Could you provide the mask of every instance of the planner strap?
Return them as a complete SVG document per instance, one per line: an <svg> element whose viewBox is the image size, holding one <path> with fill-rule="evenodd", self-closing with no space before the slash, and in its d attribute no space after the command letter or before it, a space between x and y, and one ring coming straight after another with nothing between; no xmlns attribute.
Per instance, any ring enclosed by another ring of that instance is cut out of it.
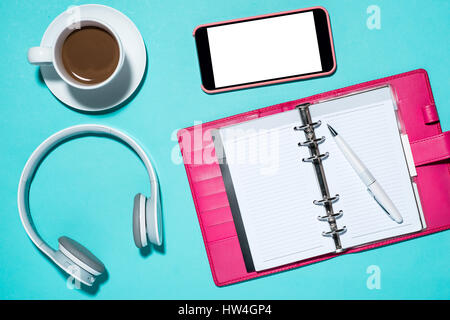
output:
<svg viewBox="0 0 450 320"><path fill-rule="evenodd" d="M440 161L446 160L450 158L450 131L448 131L443 133L422 139L414 141L410 143L415 165L416 167L433 163Z"/></svg>
<svg viewBox="0 0 450 320"><path fill-rule="evenodd" d="M329 190L324 169L322 162L324 160L329 156L328 152L324 153L320 153L319 144L325 141L325 137L316 138L314 129L321 125L321 121L313 122L312 121L309 109L310 103L298 105L296 108L299 112L302 123L302 125L292 128L297 131L303 131L306 138L306 140L298 143L299 147L308 147L310 156L302 159L303 162L309 162L313 164L314 169L318 183L322 198L319 200L312 201L316 205L323 206L326 214L318 217L319 221L327 221L330 229L331 230L322 232L322 236L328 236L332 238L336 248L336 252L341 252L343 249L340 239L340 235L346 231L346 227L338 228L336 220L343 215L342 210L338 212L334 212L333 203L339 200L339 195L331 196Z"/></svg>
<svg viewBox="0 0 450 320"><path fill-rule="evenodd" d="M436 107L434 103L430 103L422 107L422 112L425 124L432 124L439 121L439 118Z"/></svg>

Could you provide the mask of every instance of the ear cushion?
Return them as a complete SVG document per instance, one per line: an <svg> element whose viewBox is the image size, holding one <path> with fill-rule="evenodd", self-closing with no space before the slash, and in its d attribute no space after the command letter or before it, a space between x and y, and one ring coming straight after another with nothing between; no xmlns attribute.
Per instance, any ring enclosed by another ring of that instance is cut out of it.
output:
<svg viewBox="0 0 450 320"><path fill-rule="evenodd" d="M133 218L133 236L135 244L138 248L142 248L147 246L147 241L146 226L145 219L146 201L146 197L139 193L134 197Z"/></svg>
<svg viewBox="0 0 450 320"><path fill-rule="evenodd" d="M147 234L149 241L153 244L157 246L162 246L162 221L160 204L158 199L147 198L146 205L146 220Z"/></svg>
<svg viewBox="0 0 450 320"><path fill-rule="evenodd" d="M80 267L84 269L95 276L97 276L105 272L105 267L103 263L85 247L76 241L70 238L63 236L58 239L60 251Z"/></svg>

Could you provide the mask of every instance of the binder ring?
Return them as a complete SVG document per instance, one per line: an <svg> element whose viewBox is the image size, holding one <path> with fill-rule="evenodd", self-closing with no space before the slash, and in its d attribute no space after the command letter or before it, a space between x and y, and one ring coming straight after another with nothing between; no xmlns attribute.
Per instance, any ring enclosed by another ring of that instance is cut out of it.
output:
<svg viewBox="0 0 450 320"><path fill-rule="evenodd" d="M296 109L299 111L300 120L302 125L292 127L296 131L303 131L307 141L298 142L298 146L307 146L309 150L309 157L302 158L302 162L310 162L313 164L321 193L322 199L312 201L316 205L323 205L326 212L326 215L316 217L320 221L324 221L328 222L331 231L323 231L322 236L332 237L337 253L343 251L340 235L346 232L346 227L339 228L336 224L336 219L341 217L343 215L343 211L341 210L335 213L333 210L333 203L339 200L339 195L336 194L333 198L330 194L325 176L322 160L329 157L329 151L321 154L318 145L324 141L326 137L317 138L316 136L315 129L321 125L321 121L313 122L311 116L309 109L310 103L297 105Z"/></svg>
<svg viewBox="0 0 450 320"><path fill-rule="evenodd" d="M310 145L315 143L319 144L325 141L325 136L320 137L322 138L311 139L313 140L307 140L303 142L299 142L298 145L299 146L310 146Z"/></svg>
<svg viewBox="0 0 450 320"><path fill-rule="evenodd" d="M328 236L326 237L332 236L337 234L338 235L345 233L347 230L346 226L345 226L340 229L333 230L326 232L325 231L323 232L322 233L323 236Z"/></svg>
<svg viewBox="0 0 450 320"><path fill-rule="evenodd" d="M329 157L329 152L327 152L324 154L314 155L307 158L302 158L302 161L305 162L311 162L321 160L319 159L323 160Z"/></svg>
<svg viewBox="0 0 450 320"><path fill-rule="evenodd" d="M297 131L302 131L308 129L313 129L319 127L321 125L321 121L319 120L316 122L314 122L312 123L299 126L295 126L293 129Z"/></svg>
<svg viewBox="0 0 450 320"><path fill-rule="evenodd" d="M330 218L334 218L337 219L341 217L342 217L343 213L343 212L341 209L339 212L335 213L329 215L319 216L316 218L320 221L327 221L329 217Z"/></svg>
<svg viewBox="0 0 450 320"><path fill-rule="evenodd" d="M312 202L316 205L322 205L331 204L338 201L339 199L339 194L337 194L333 197L331 197L320 200L315 200Z"/></svg>

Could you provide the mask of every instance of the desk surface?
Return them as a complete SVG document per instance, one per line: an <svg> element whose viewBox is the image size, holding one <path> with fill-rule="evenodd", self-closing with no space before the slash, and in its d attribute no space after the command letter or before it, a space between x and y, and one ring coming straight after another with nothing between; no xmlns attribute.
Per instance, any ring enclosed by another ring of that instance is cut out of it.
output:
<svg viewBox="0 0 450 320"><path fill-rule="evenodd" d="M199 24L300 8L299 1L228 1L211 3L205 0L181 1L98 1L120 10L132 19L140 30L147 46L149 69L141 90L129 104L111 114L87 115L70 110L54 98L39 78L38 69L26 63L27 47L38 45L45 30L54 17L71 5L84 4L90 1L69 1L21 2L6 0L0 2L0 31L3 47L0 83L2 102L0 121L1 149L0 166L2 207L0 211L0 299L79 299L88 298L163 299L230 298L234 299L369 298L381 299L400 298L450 298L450 273L446 272L450 261L450 232L445 232L362 253L348 255L294 270L218 289L213 283L189 187L176 140L177 129L246 111L418 68L424 68L428 71L443 130L450 130L450 110L446 105L450 98L448 69L450 48L448 15L450 5L449 1L387 1L320 1L330 13L338 67L336 73L330 77L213 95L204 94L200 88L200 78L192 30ZM88 138L70 141L53 152L40 167L32 186L30 201L34 219L43 237L56 247L58 236L66 235L78 240L103 260L110 275L98 291L68 290L64 276L37 251L23 230L16 207L16 193L21 170L32 151L49 135L68 126L91 122L106 124L127 131L142 143L155 161L160 180L163 204L165 249L141 255L132 242L132 208L134 195L139 192L149 194L149 186L143 165L127 148L108 139ZM381 9L381 30L368 30L366 7L375 4ZM382 288L370 290L367 285L371 265L379 267ZM316 6L318 1L303 1L301 7Z"/></svg>

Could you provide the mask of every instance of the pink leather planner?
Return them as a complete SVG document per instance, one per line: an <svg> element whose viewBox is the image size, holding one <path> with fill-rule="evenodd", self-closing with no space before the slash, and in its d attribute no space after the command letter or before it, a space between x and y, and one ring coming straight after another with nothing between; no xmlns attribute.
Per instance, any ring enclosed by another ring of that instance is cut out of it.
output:
<svg viewBox="0 0 450 320"><path fill-rule="evenodd" d="M450 228L450 132L442 132L427 73L423 68L413 71L359 84L272 106L259 109L180 130L177 135L200 226L214 282L218 287L306 265L350 253L354 253L445 230ZM351 248L339 253L335 252L260 271L248 271L238 235L221 169L216 155L214 142L210 133L214 130L294 109L298 104L311 103L310 109L314 108L314 103L326 99L334 98L387 85L392 90L398 110L398 116L401 123L402 132L408 136L416 173L415 180L426 227L420 231L374 242Z"/></svg>

